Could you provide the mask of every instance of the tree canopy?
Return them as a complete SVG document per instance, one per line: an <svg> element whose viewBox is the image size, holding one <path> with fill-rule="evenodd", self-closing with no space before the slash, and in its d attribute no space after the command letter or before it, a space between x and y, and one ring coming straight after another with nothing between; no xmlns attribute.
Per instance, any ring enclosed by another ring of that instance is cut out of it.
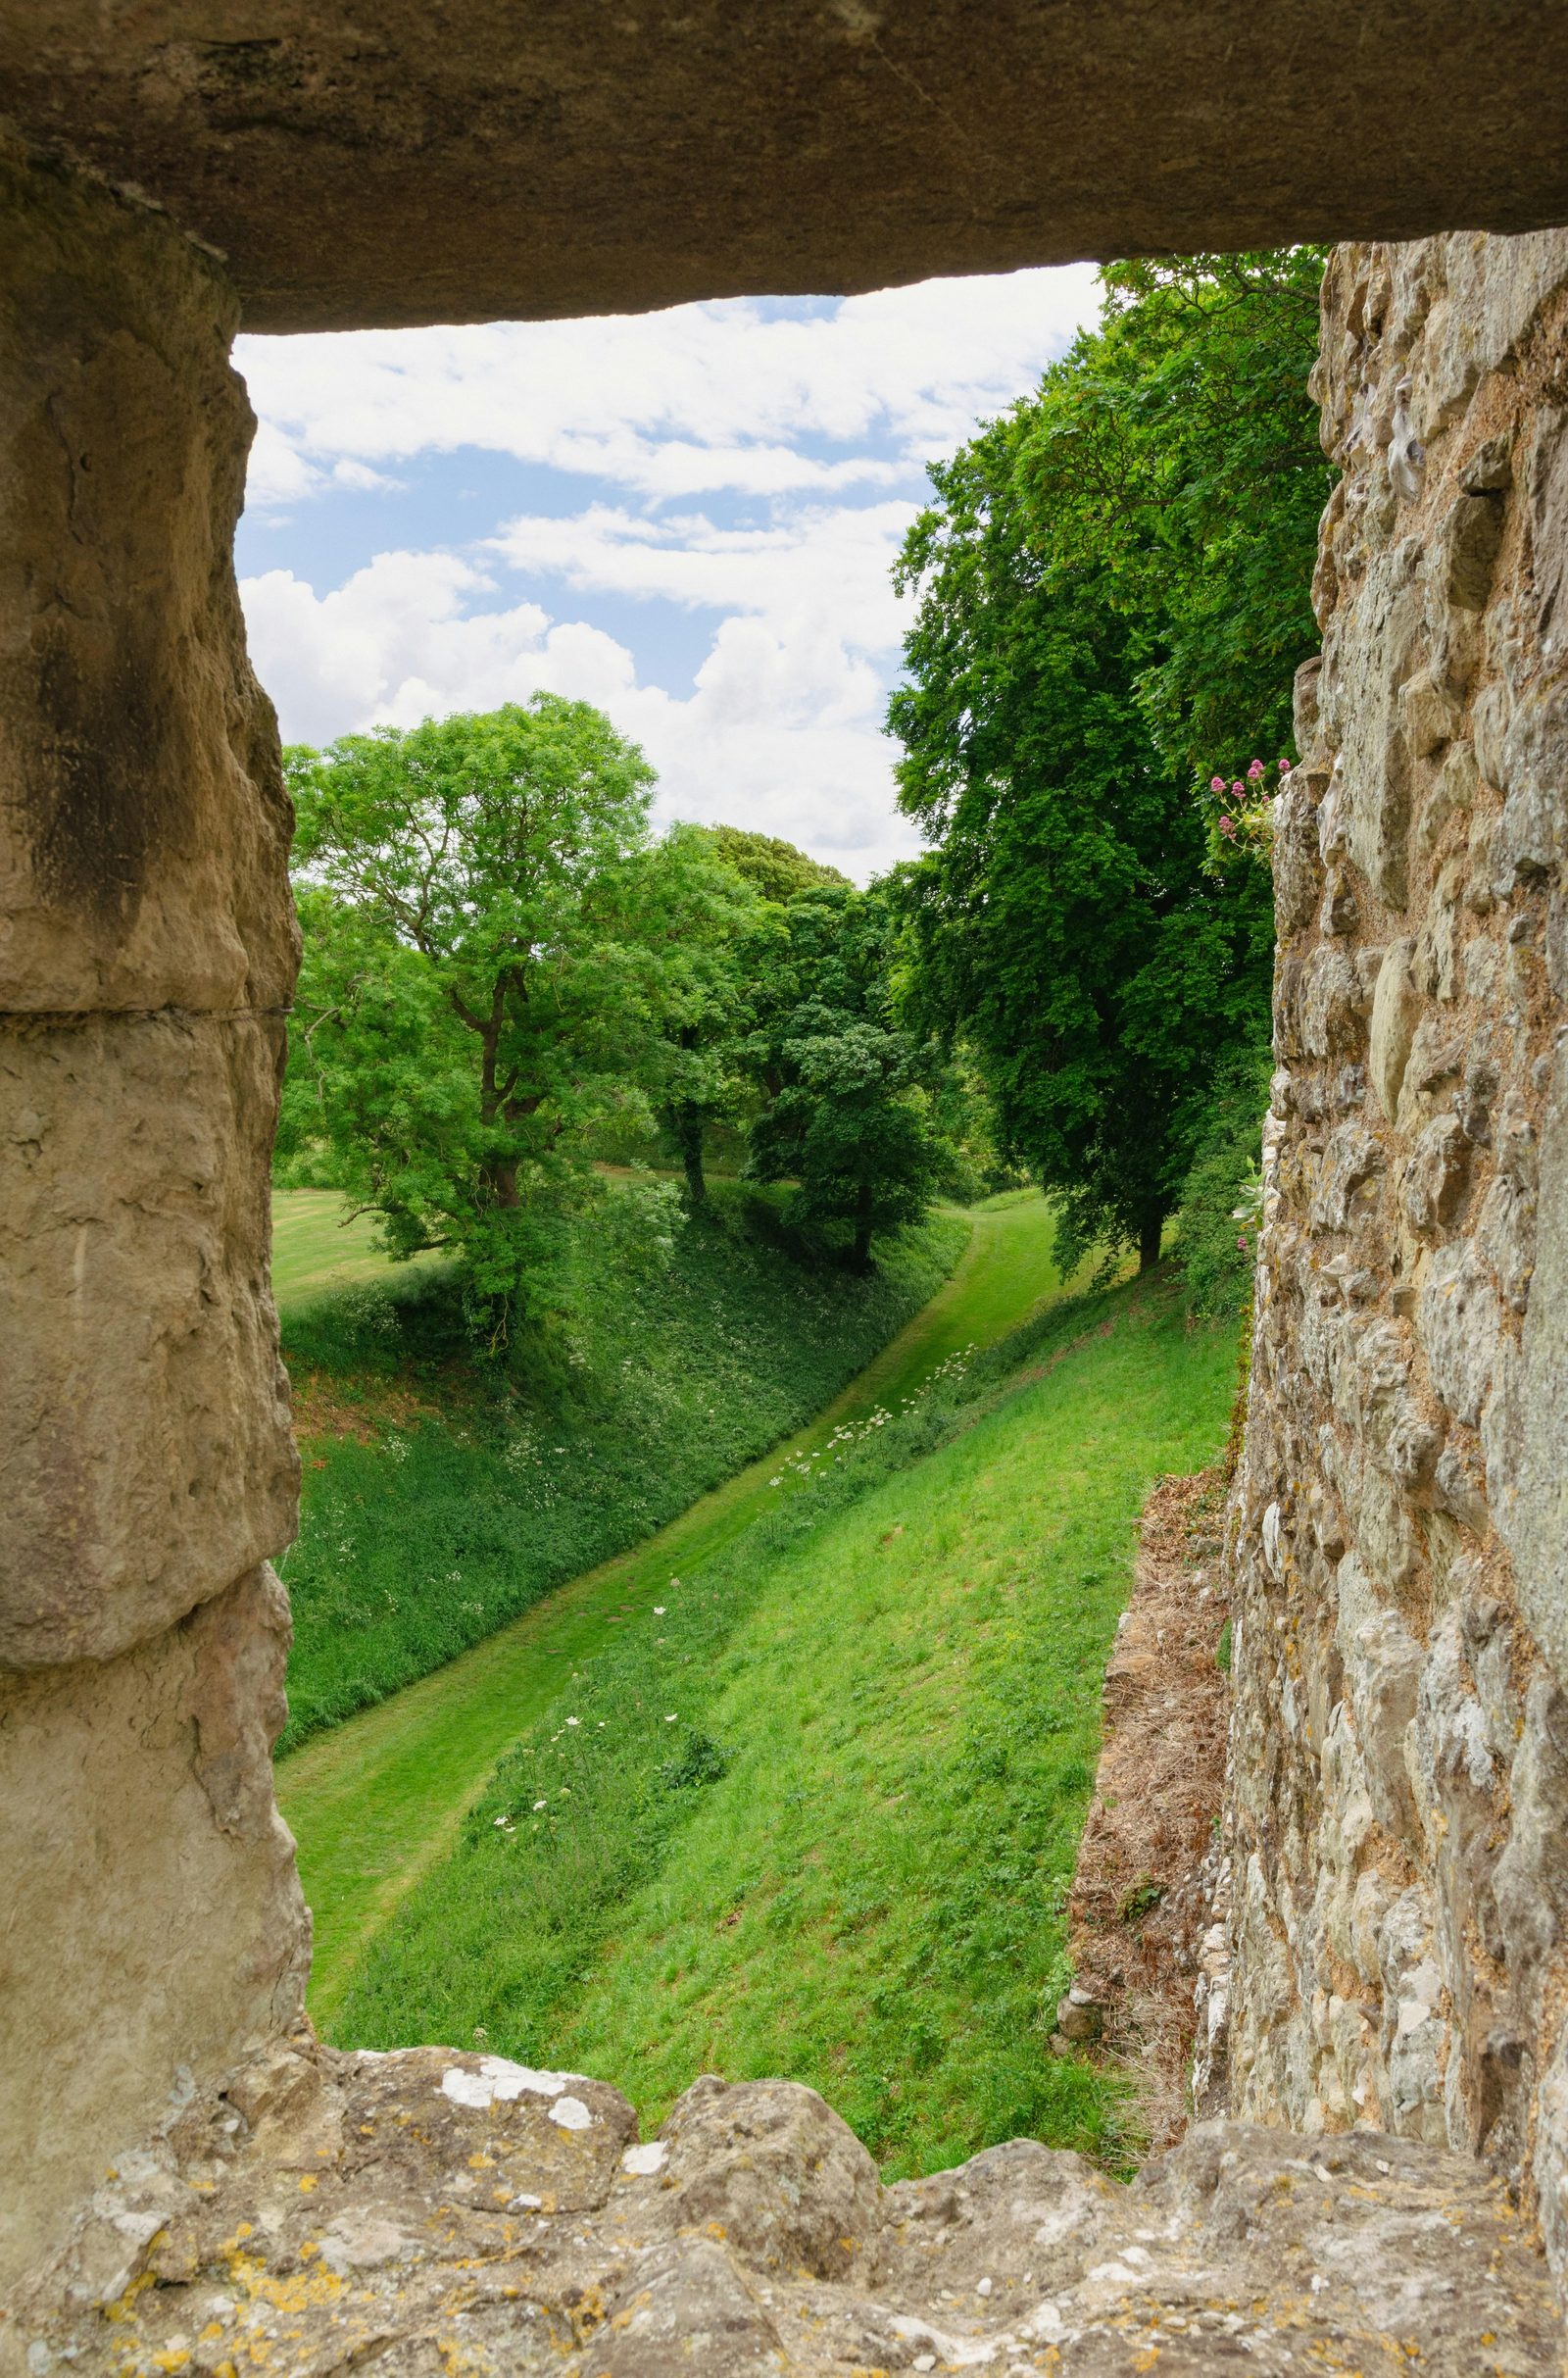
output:
<svg viewBox="0 0 1568 2378"><path fill-rule="evenodd" d="M913 1006L921 1023L969 1037L995 1091L1004 1139L1059 1196L1068 1242L1131 1242L1150 1263L1202 1130L1215 1063L1265 1030L1273 924L1266 868L1252 863L1214 874L1196 786L1244 751L1286 749L1292 673L1316 639L1307 599L1316 518L1328 486L1307 390L1321 257L1304 251L1109 268L1103 316L1026 401L931 472L934 499L911 527L896 574L919 598L888 721L903 743L899 798L934 846L899 878L914 950Z"/></svg>
<svg viewBox="0 0 1568 2378"><path fill-rule="evenodd" d="M781 906L802 892L830 888L848 888L848 879L840 870L811 857L787 840L721 823L705 830L721 859L754 887L761 897Z"/></svg>
<svg viewBox="0 0 1568 2378"><path fill-rule="evenodd" d="M587 1130L622 1101L665 1086L671 1015L703 998L703 947L746 891L700 839L650 840L647 812L654 771L591 706L540 693L526 705L343 738L324 753L293 749L285 764L298 811L299 902L306 940L284 1120L285 1139L316 1141L325 1177L380 1215L393 1253L449 1245L462 1255L467 1284L499 1335L547 1295L562 1222L588 1176Z"/></svg>
<svg viewBox="0 0 1568 2378"><path fill-rule="evenodd" d="M760 1180L795 1180L803 1218L846 1233L853 1261L866 1263L873 1233L920 1217L955 1162L932 1109L931 1087L941 1068L938 1053L902 1026L896 1008L892 965L898 927L888 899L877 887L864 894L847 886L801 893L753 941L751 956L756 1025L749 1043L750 1062L765 1102L752 1128L750 1168Z"/></svg>

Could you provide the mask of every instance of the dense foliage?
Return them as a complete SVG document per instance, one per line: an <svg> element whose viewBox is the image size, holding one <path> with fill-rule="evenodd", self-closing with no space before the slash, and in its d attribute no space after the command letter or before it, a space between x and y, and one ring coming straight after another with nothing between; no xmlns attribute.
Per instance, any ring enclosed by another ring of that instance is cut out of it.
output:
<svg viewBox="0 0 1568 2378"><path fill-rule="evenodd" d="M749 954L756 1025L748 1044L748 1059L763 1104L751 1132L751 1169L759 1179L797 1182L797 1207L804 1219L847 1236L854 1263L865 1266L873 1233L919 1218L954 1166L953 1151L940 1130L929 1090L944 1071L937 1052L902 1026L896 1010L892 974L896 923L889 901L879 888L863 895L847 887L801 894L752 945Z"/></svg>
<svg viewBox="0 0 1568 2378"><path fill-rule="evenodd" d="M285 1314L284 1336L306 1455L301 1535L282 1564L295 1614L287 1748L438 1666L567 1579L633 1545L815 1412L929 1298L962 1247L963 1224L941 1218L886 1242L876 1270L862 1278L809 1255L758 1195L727 1188L692 1217L670 1184L648 1183L607 1193L587 1223L567 1232L563 1288L571 1317L550 1342L550 1372L537 1346L526 1382L470 1362L450 1275L360 1287Z"/></svg>
<svg viewBox="0 0 1568 2378"><path fill-rule="evenodd" d="M1260 1121L1267 1103L1269 1059L1266 1049L1253 1046L1236 1051L1215 1075L1204 1132L1185 1180L1175 1219L1175 1237L1190 1310L1200 1314L1216 1315L1241 1310L1250 1290L1261 1213Z"/></svg>
<svg viewBox="0 0 1568 2378"><path fill-rule="evenodd" d="M647 826L652 769L591 706L539 693L527 705L343 738L323 754L298 747L286 759L299 817L296 883L305 946L279 1148L285 1164L309 1152L309 1179L378 1214L389 1253L453 1252L478 1331L496 1352L563 1307L571 1226L598 1193L593 1163L606 1123L662 1131L681 1162L692 1206L706 1200L705 1143L718 1124L751 1134L755 1174L799 1180L799 1213L866 1262L872 1235L922 1215L943 1169L920 1088L921 1053L891 1021L885 910L787 843L735 829L677 826L656 841Z"/></svg>
<svg viewBox="0 0 1568 2378"><path fill-rule="evenodd" d="M722 824L712 828L693 829L706 833L720 858L755 888L761 898L781 906L803 892L849 888L848 880L839 869L815 860L784 839Z"/></svg>
<svg viewBox="0 0 1568 2378"><path fill-rule="evenodd" d="M1293 670L1315 641L1308 597L1314 526L1328 484L1305 385L1314 344L1319 255L1301 250L1110 268L1102 321L1047 373L1038 393L931 472L935 499L909 531L898 576L920 599L889 722L902 741L901 801L933 844L900 881L915 953L914 1012L920 1022L968 1037L995 1093L1004 1141L1059 1198L1068 1243L1130 1243L1151 1263L1206 1125L1216 1065L1265 1033L1272 927L1267 869L1250 858L1216 870L1200 787L1259 746L1284 752Z"/></svg>

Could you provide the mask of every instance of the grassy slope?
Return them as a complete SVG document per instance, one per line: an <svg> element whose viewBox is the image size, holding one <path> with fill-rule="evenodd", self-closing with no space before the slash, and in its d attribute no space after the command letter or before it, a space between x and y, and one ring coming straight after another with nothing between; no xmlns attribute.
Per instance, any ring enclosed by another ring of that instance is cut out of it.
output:
<svg viewBox="0 0 1568 2378"><path fill-rule="evenodd" d="M880 1401L895 1406L934 1369L972 1341L987 1344L1016 1326L1054 1288L1049 1211L1039 1196L1022 1193L976 1210L968 1248L952 1278L810 1427L699 1502L638 1551L590 1571L421 1682L317 1738L280 1765L278 1791L295 1836L316 1929L310 2006L319 2024L332 2026L362 1949L419 1876L451 1848L460 1822L503 1752L539 1715L578 1666L613 1639L612 1629L643 1619L675 1569L693 1573L735 1540L775 1499L767 1481L781 1463L800 1462L828 1442L835 1428L867 1414Z"/></svg>
<svg viewBox="0 0 1568 2378"><path fill-rule="evenodd" d="M335 1191L278 1190L273 1192L271 1280L274 1297L284 1320L321 1294L388 1277L388 1259L377 1250L374 1218L367 1214L345 1222L345 1202ZM434 1259L417 1259L414 1267L428 1266Z"/></svg>
<svg viewBox="0 0 1568 2378"><path fill-rule="evenodd" d="M939 1396L856 1448L821 1485L800 1488L741 1545L667 1588L662 1641L646 1626L592 1663L499 1773L453 1858L428 1877L372 1950L336 2031L367 2046L434 2037L594 2071L622 2085L653 2122L697 2072L786 2073L823 2089L893 2173L935 2169L1019 2132L1111 2155L1119 2151L1113 2087L1086 2065L1047 2054L1045 2036L1065 1972L1061 1904L1093 1777L1102 1666L1126 1590L1137 1511L1153 1476L1209 1459L1222 1435L1235 1363L1228 1330L1185 1330L1169 1291L1130 1288L1034 1326L1020 1381L964 1410ZM981 1362L956 1398L985 1384Z"/></svg>
<svg viewBox="0 0 1568 2378"><path fill-rule="evenodd" d="M296 1382L305 1485L300 1538L281 1564L296 1618L285 1752L446 1663L563 1582L634 1544L809 1415L923 1305L958 1257L968 1225L950 1215L884 1242L871 1276L802 1261L746 1219L757 1210L732 1194L700 1223L682 1225L672 1191L613 1193L582 1237L571 1285L573 1322L543 1350L551 1370L528 1391L472 1363L450 1284L438 1276L404 1287L363 1286L286 1311L283 1347Z"/></svg>

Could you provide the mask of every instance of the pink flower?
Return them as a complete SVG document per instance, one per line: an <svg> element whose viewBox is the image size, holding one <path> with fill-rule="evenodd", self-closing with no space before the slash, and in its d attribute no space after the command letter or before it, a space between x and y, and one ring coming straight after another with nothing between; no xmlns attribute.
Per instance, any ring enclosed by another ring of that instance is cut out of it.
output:
<svg viewBox="0 0 1568 2378"><path fill-rule="evenodd" d="M1210 790L1217 795L1225 791L1225 781L1222 776L1215 774L1210 781Z"/></svg>
<svg viewBox="0 0 1568 2378"><path fill-rule="evenodd" d="M1238 1250L1245 1254L1248 1250L1248 1242L1245 1235L1239 1235L1237 1242Z"/></svg>
<svg viewBox="0 0 1568 2378"><path fill-rule="evenodd" d="M1287 757L1282 756L1279 760L1278 765L1279 772L1283 775L1289 773L1291 765Z"/></svg>
<svg viewBox="0 0 1568 2378"><path fill-rule="evenodd" d="M1265 771L1262 762L1255 758L1250 766L1248 772L1249 781L1255 782L1262 778Z"/></svg>
<svg viewBox="0 0 1568 2378"><path fill-rule="evenodd" d="M1233 781L1231 788L1232 795L1244 799L1246 795L1246 787L1242 780L1238 779Z"/></svg>
<svg viewBox="0 0 1568 2378"><path fill-rule="evenodd" d="M1220 831L1228 836L1234 836L1236 829L1236 822L1228 814L1221 817L1218 822Z"/></svg>

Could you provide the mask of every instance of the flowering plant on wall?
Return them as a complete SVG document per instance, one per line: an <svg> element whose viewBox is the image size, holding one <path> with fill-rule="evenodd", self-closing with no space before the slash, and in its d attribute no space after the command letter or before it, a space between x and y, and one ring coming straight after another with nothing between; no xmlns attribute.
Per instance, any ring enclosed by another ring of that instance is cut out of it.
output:
<svg viewBox="0 0 1568 2378"><path fill-rule="evenodd" d="M1213 773L1200 797L1207 824L1208 865L1215 873L1227 872L1240 857L1250 857L1269 867L1278 797L1292 763L1282 754L1272 771L1259 758L1251 759L1244 775L1229 780L1221 773Z"/></svg>

